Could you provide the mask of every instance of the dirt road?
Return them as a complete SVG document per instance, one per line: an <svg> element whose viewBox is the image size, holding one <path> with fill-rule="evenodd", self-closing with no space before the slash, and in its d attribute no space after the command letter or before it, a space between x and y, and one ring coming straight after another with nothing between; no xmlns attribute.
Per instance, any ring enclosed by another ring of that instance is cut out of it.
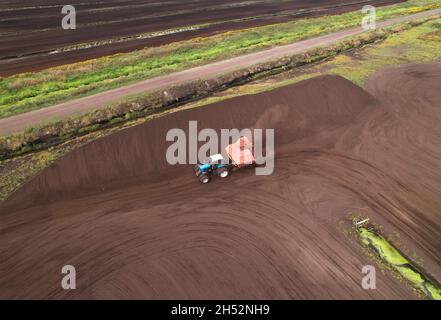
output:
<svg viewBox="0 0 441 320"><path fill-rule="evenodd" d="M412 291L389 274L377 271L377 290L363 290L361 286L362 266L373 263L361 250L357 242L345 235L348 213L357 213L383 226L385 234L399 233L400 247L422 259L424 268L437 279L441 280L441 127L441 63L386 70L373 76L367 87L369 93L340 77L324 76L256 95L239 97L200 108L181 111L119 132L88 144L70 153L38 175L0 206L0 298L41 298L236 299L415 299ZM199 128L275 128L275 172L269 176L256 176L253 170L239 170L225 180L215 179L206 186L199 183L189 165L171 166L165 161L166 134L169 129L180 128L188 132L188 120L197 120ZM75 265L77 272L77 289L71 292L61 289L61 267L67 264Z"/></svg>
<svg viewBox="0 0 441 320"><path fill-rule="evenodd" d="M284 56L296 54L310 49L335 43L349 36L360 34L365 31L359 27L299 42L233 58L226 60L147 80L131 85L111 90L53 106L18 115L0 120L0 136L22 131L27 128L43 122L47 122L54 119L60 119L79 114L92 110L108 106L109 104L129 95L176 85L199 79L205 79L213 77L221 73L248 67L252 65L279 58ZM396 23L425 17L441 13L441 9L423 12L378 23L378 28L389 26Z"/></svg>

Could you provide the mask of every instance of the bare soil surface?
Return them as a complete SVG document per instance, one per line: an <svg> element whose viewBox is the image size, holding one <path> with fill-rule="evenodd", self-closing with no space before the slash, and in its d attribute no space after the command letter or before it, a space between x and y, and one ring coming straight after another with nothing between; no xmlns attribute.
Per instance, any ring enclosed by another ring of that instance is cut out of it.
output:
<svg viewBox="0 0 441 320"><path fill-rule="evenodd" d="M322 76L268 92L235 98L199 108L182 111L125 130L95 141L71 152L35 177L0 205L0 298L86 298L283 299L389 299L416 298L411 290L388 274L377 271L377 290L363 290L361 286L362 266L373 263L362 251L358 243L349 239L339 227L338 220L347 218L348 213L358 213L383 226L385 234L398 232L401 246L416 253L424 262L423 268L441 280L441 148L441 109L441 62L386 70L371 77L366 91L337 76ZM170 166L165 160L166 134L169 129L180 128L187 132L188 120L196 120L200 130L204 128L275 128L275 172L269 176L256 176L253 169L238 170L225 180L215 179L206 186L198 182L190 165ZM67 264L75 265L77 272L77 289L71 292L61 289L61 267Z"/></svg>
<svg viewBox="0 0 441 320"><path fill-rule="evenodd" d="M19 132L36 125L77 115L93 110L107 107L112 103L120 100L127 96L144 92L169 88L169 87L202 79L209 79L232 71L246 68L261 63L307 51L321 46L330 45L348 37L365 32L362 27L358 27L341 31L327 35L265 50L228 59L170 74L149 79L133 84L48 107L6 118L0 119L0 135L8 135ZM386 27L397 23L426 17L441 13L441 8L429 11L422 12L407 16L388 20L377 24L378 28Z"/></svg>
<svg viewBox="0 0 441 320"><path fill-rule="evenodd" d="M122 0L100 1L56 1L40 0L38 1L1 1L0 6L0 75L5 76L23 72L35 71L54 66L81 61L122 52L184 40L199 36L206 36L222 32L275 23L290 21L294 19L346 12L360 9L365 4L384 5L402 2L398 0L321 0L273 1L263 0L251 1L227 0L222 2L210 0L172 1L151 1ZM66 30L61 29L61 7L67 5L74 5L77 11L77 30ZM55 50L68 47L75 44L94 43L105 40L115 40L122 37L128 38L125 41L65 52L55 52ZM156 33L154 37L140 38L136 37L146 33ZM174 33L162 34L162 32L170 29ZM195 29L187 27L202 26Z"/></svg>

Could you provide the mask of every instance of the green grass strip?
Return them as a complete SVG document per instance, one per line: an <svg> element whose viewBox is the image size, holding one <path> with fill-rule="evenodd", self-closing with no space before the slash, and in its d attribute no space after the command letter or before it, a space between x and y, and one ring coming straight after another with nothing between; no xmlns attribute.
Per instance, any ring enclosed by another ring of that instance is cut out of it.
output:
<svg viewBox="0 0 441 320"><path fill-rule="evenodd" d="M413 286L415 288L426 294L431 300L441 300L441 289L429 279L420 271L407 259L391 244L382 236L361 226L358 230L358 235L361 242L366 246L374 250L382 260L395 270L404 278L410 282Z"/></svg>

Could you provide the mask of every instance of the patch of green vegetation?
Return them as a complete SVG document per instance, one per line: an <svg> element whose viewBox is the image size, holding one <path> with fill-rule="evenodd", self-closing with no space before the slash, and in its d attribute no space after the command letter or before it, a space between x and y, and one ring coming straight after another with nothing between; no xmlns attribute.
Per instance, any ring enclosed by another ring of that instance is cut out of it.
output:
<svg viewBox="0 0 441 320"><path fill-rule="evenodd" d="M441 52L439 43L432 41L428 41L423 37L439 30L434 30L441 21L441 18L432 22L427 23L392 36L380 44L362 50L352 57L348 55L342 55L324 65L328 73L340 75L352 81L358 85L363 86L368 77L375 72L383 68L410 63L423 63L441 60Z"/></svg>
<svg viewBox="0 0 441 320"><path fill-rule="evenodd" d="M58 156L56 151L48 150L12 161L6 161L0 164L0 201L5 200L9 194L15 190L30 177L33 176L56 160Z"/></svg>
<svg viewBox="0 0 441 320"><path fill-rule="evenodd" d="M441 42L441 25L439 26L440 30L434 31L430 33L424 35L420 37L421 40L434 41Z"/></svg>
<svg viewBox="0 0 441 320"><path fill-rule="evenodd" d="M383 237L375 232L364 227L360 227L358 230L358 236L362 244L371 249L378 255L380 259L396 271L415 288L431 299L436 300L441 300L441 289L433 282L429 279L391 244Z"/></svg>
<svg viewBox="0 0 441 320"><path fill-rule="evenodd" d="M223 59L279 45L286 44L356 26L360 23L362 16L360 11L345 14L298 20L291 22L229 32L205 38L199 38L167 45L157 48L149 48L129 53L116 55L49 69L34 73L26 73L0 79L0 118L9 116L37 109L74 98L88 95L156 76ZM441 0L411 0L404 3L376 9L378 21L441 7Z"/></svg>

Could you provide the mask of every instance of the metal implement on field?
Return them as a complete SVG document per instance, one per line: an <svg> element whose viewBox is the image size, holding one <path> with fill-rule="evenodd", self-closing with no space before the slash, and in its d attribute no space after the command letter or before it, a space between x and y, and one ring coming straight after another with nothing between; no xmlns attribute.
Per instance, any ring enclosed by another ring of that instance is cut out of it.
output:
<svg viewBox="0 0 441 320"><path fill-rule="evenodd" d="M203 164L197 164L194 168L195 172L201 183L205 184L209 182L214 174L215 175L221 178L226 178L233 168L239 168L250 165L255 163L253 146L247 137L240 137L235 143L228 145L225 149L226 153L229 157L229 161L224 161L224 157L220 154L217 154L210 156L207 162Z"/></svg>

